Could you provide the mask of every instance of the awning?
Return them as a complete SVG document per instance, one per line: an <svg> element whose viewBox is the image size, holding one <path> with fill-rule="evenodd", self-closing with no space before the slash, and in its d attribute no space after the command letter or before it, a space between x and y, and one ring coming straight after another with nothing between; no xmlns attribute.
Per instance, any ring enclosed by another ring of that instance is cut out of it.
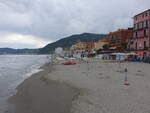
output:
<svg viewBox="0 0 150 113"><path fill-rule="evenodd" d="M112 53L112 55L128 55L125 53Z"/></svg>
<svg viewBox="0 0 150 113"><path fill-rule="evenodd" d="M139 55L133 52L131 53L127 53L127 55Z"/></svg>
<svg viewBox="0 0 150 113"><path fill-rule="evenodd" d="M117 47L115 45L114 47L110 47L109 49L116 49Z"/></svg>
<svg viewBox="0 0 150 113"><path fill-rule="evenodd" d="M112 55L122 55L126 56L131 55L136 55L138 54L131 52L133 53L112 53Z"/></svg>

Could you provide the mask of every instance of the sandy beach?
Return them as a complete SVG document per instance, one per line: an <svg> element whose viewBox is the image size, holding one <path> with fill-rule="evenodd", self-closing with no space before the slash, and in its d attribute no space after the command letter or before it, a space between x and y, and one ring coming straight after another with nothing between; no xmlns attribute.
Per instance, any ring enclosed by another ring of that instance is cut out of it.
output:
<svg viewBox="0 0 150 113"><path fill-rule="evenodd" d="M115 62L109 62L96 59L90 59L89 63L83 62L78 62L77 60L77 65L67 66L58 63L52 66L48 64L43 67L44 71L39 72L23 82L17 89L18 90L17 94L10 98L10 102L15 105L15 109L14 113L149 113L150 111L150 77L149 70L150 65L142 63L131 63L129 62L120 64ZM124 85L125 74L124 70L126 67L128 70L127 74L128 76L128 80L129 86Z"/></svg>

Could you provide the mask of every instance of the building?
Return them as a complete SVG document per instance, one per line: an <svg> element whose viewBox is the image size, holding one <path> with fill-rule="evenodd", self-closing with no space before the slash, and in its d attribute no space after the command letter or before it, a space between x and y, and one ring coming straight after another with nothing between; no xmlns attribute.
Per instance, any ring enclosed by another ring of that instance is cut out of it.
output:
<svg viewBox="0 0 150 113"><path fill-rule="evenodd" d="M94 42L86 42L86 52L91 53L93 53L95 47Z"/></svg>
<svg viewBox="0 0 150 113"><path fill-rule="evenodd" d="M139 58L143 58L149 56L150 56L150 9L148 10L147 10L141 13L136 15L133 17L134 21L133 39L132 39L131 43L132 41L132 50L133 50L137 53Z"/></svg>
<svg viewBox="0 0 150 113"><path fill-rule="evenodd" d="M72 51L74 51L74 53L82 53L86 51L87 46L86 42L79 42L77 43L71 47Z"/></svg>
<svg viewBox="0 0 150 113"><path fill-rule="evenodd" d="M109 42L108 38L102 38L104 39L100 39L99 41L94 43L95 47L95 50L102 50L104 46L105 45L109 44Z"/></svg>
<svg viewBox="0 0 150 113"><path fill-rule="evenodd" d="M83 54L87 53L91 54L89 53L93 53L95 47L94 42L79 42L74 45L72 45L71 50L72 51L74 51L71 53L78 54L84 53Z"/></svg>
<svg viewBox="0 0 150 113"><path fill-rule="evenodd" d="M108 35L109 41L109 48L108 46L109 50L111 50L113 52L123 52L127 50L128 40L133 37L133 28L130 28L126 29L120 29L114 32L110 32Z"/></svg>
<svg viewBox="0 0 150 113"><path fill-rule="evenodd" d="M63 51L64 56L67 57L71 57L73 54L73 50L72 52L71 48L64 48Z"/></svg>

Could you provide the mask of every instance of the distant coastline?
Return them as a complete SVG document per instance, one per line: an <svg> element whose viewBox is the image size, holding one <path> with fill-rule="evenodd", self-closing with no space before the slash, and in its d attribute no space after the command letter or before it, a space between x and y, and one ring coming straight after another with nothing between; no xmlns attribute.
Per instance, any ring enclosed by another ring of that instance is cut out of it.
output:
<svg viewBox="0 0 150 113"><path fill-rule="evenodd" d="M22 54L38 54L39 50L40 49L20 49L6 48L0 48L0 55L3 55L12 54L10 55L15 54L19 55Z"/></svg>

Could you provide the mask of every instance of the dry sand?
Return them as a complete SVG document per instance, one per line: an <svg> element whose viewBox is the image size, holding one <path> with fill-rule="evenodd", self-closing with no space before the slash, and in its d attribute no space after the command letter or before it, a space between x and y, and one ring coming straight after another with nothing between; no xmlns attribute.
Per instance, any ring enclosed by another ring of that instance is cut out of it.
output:
<svg viewBox="0 0 150 113"><path fill-rule="evenodd" d="M15 113L150 113L150 64L138 63L121 63L121 68L118 63L112 62L105 62L101 60L96 61L92 60L87 63L79 62L75 65L69 66L65 66L60 64L53 66L55 67L45 66L47 67L44 71L37 74L28 79L22 84L18 88L18 93L10 99L12 103L16 105L16 109ZM128 70L128 81L130 85L125 87L124 82L125 75L124 70L126 67ZM49 71L50 68L54 71Z"/></svg>
<svg viewBox="0 0 150 113"><path fill-rule="evenodd" d="M73 101L73 104L71 110L72 113L150 113L150 64L138 63L121 63L121 69L119 64L114 62L106 62L99 60L101 61L90 61L90 63L89 64L83 63L73 66L69 66L57 65L56 67L56 71L54 71L50 74L48 75L49 79L55 80L60 82L69 84L79 89L82 91L76 100ZM123 72L126 67L128 70L128 81L130 84L130 86L126 86L124 85L125 73Z"/></svg>

